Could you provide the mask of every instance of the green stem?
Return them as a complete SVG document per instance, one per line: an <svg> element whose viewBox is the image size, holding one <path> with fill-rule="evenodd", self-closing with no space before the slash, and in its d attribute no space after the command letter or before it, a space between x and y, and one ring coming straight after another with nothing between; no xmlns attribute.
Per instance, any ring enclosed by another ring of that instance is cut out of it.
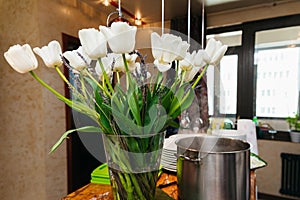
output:
<svg viewBox="0 0 300 200"><path fill-rule="evenodd" d="M38 82L52 93L59 99L68 105L72 108L73 108L77 111L82 112L80 113L86 114L96 121L97 122L98 117L99 117L97 113L94 111L90 109L80 105L67 98L58 92L42 80L32 71L29 71L29 72Z"/></svg>
<svg viewBox="0 0 300 200"><path fill-rule="evenodd" d="M122 56L125 68L126 74L126 87L128 90L129 86L129 81L130 81L129 77L129 73L128 62L127 64L125 53L123 53Z"/></svg>
<svg viewBox="0 0 300 200"><path fill-rule="evenodd" d="M198 82L199 82L206 71L209 65L208 64L206 65L205 66L201 73L197 78L193 85L192 86L193 89L197 86Z"/></svg>
<svg viewBox="0 0 300 200"><path fill-rule="evenodd" d="M129 160L127 160L126 156L121 148L116 148L114 144L114 141L107 138L111 141L108 141L109 148L109 152L112 157L112 160L117 161L119 165L121 170L118 173L121 182L128 195L128 200L133 198L133 191L135 190L138 196L139 196L139 200L146 200L142 192L139 184L136 178L134 173L130 173L127 171L132 171L130 168L131 164L130 166ZM125 177L125 180L122 175L123 173Z"/></svg>
<svg viewBox="0 0 300 200"><path fill-rule="evenodd" d="M181 82L179 86L179 87L184 83L184 79L186 74L186 70L184 70L181 76Z"/></svg>
<svg viewBox="0 0 300 200"><path fill-rule="evenodd" d="M179 65L179 60L176 60L176 64L175 69L176 73L175 76L175 81L178 77L178 73Z"/></svg>
<svg viewBox="0 0 300 200"><path fill-rule="evenodd" d="M140 200L146 200L146 199L143 194L140 188L140 186L137 181L135 175L136 174L131 174L131 179L133 183L134 187L135 188L137 193L140 198Z"/></svg>
<svg viewBox="0 0 300 200"><path fill-rule="evenodd" d="M114 93L114 90L112 86L105 70L102 62L101 58L99 58L98 61L100 65L103 75L104 78L106 83L108 86L112 94Z"/></svg>
<svg viewBox="0 0 300 200"><path fill-rule="evenodd" d="M108 91L103 88L100 84L88 71L89 70L85 70L85 72L89 77L89 79L90 77L92 81L96 83L99 88L108 96L111 98L112 96Z"/></svg>
<svg viewBox="0 0 300 200"><path fill-rule="evenodd" d="M133 193L134 189L132 185L131 180L129 174L125 173L124 175L126 180L127 186L126 190L127 192L127 198L128 200L133 199L134 199Z"/></svg>
<svg viewBox="0 0 300 200"><path fill-rule="evenodd" d="M33 71L29 71L30 74L42 85L51 92L55 95L60 99L65 102L73 103L72 102L72 101L61 94L54 89L38 77Z"/></svg>
<svg viewBox="0 0 300 200"><path fill-rule="evenodd" d="M85 98L86 100L87 98L87 96L85 86L84 80L82 74L80 74L80 78L81 88L83 95ZM81 71L80 73L82 73Z"/></svg>
<svg viewBox="0 0 300 200"><path fill-rule="evenodd" d="M75 91L75 90L74 86L70 83L64 75L60 70L58 66L55 66L55 68L57 72L59 75L68 86L69 87L74 91Z"/></svg>
<svg viewBox="0 0 300 200"><path fill-rule="evenodd" d="M117 79L117 81L120 85L120 76L118 70L116 73Z"/></svg>

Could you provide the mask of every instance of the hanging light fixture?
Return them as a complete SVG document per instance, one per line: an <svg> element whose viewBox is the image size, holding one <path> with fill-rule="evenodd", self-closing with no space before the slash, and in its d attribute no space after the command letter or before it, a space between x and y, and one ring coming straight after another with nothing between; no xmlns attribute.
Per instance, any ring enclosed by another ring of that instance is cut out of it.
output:
<svg viewBox="0 0 300 200"><path fill-rule="evenodd" d="M164 0L162 0L162 13L161 11L162 14L161 19L162 17L161 22L162 20L161 24L162 22L161 29L162 27L161 34L164 34Z"/></svg>
<svg viewBox="0 0 300 200"><path fill-rule="evenodd" d="M188 41L187 41L190 45L190 32L191 18L191 9L190 0L188 0Z"/></svg>
<svg viewBox="0 0 300 200"><path fill-rule="evenodd" d="M205 0L202 0L202 16L201 14L202 18L201 31L201 45L204 50L205 44L204 46L205 42Z"/></svg>
<svg viewBox="0 0 300 200"><path fill-rule="evenodd" d="M118 8L116 12L113 12L108 15L107 20L107 26L112 26L110 25L114 22L125 22L129 24L130 26L130 22L126 19L123 17L122 13L121 0L118 0ZM115 18L110 21L110 17L114 14L118 14L118 17Z"/></svg>

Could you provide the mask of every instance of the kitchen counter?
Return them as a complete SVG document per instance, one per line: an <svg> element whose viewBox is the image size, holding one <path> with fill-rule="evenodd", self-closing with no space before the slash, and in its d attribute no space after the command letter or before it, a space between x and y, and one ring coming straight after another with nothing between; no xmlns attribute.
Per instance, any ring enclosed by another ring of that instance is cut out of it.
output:
<svg viewBox="0 0 300 200"><path fill-rule="evenodd" d="M99 184L89 183L89 184L62 198L62 200L113 200L112 190L110 185ZM173 199L178 200L177 178L176 174L165 171L161 174L161 175L157 183L156 198L158 200L166 200L170 199L171 200ZM251 176L250 174L251 179L250 194L250 200L256 200L256 178L255 171L251 171Z"/></svg>

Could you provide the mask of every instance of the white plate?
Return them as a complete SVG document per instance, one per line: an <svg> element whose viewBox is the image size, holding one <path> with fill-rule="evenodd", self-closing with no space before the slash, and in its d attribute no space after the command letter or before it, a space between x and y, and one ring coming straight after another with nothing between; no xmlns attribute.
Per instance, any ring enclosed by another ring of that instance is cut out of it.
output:
<svg viewBox="0 0 300 200"><path fill-rule="evenodd" d="M175 143L178 139L187 138L187 137L202 136L209 136L206 134L202 134L196 133L198 134L187 133L189 134L177 134L173 135L166 139L165 140L163 148L164 150L169 151L177 152L177 145Z"/></svg>
<svg viewBox="0 0 300 200"><path fill-rule="evenodd" d="M164 166L163 167L163 168L169 171L176 172L177 172L177 168L172 168Z"/></svg>

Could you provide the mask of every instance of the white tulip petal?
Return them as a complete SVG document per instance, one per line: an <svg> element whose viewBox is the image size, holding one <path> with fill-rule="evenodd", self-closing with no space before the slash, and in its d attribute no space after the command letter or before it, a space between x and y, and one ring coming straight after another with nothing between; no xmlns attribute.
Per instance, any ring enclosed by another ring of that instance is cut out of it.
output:
<svg viewBox="0 0 300 200"><path fill-rule="evenodd" d="M216 40L213 38L209 39L209 40L206 46L205 50L210 59L212 58L214 53L215 53L216 47Z"/></svg>
<svg viewBox="0 0 300 200"><path fill-rule="evenodd" d="M214 55L214 56L211 61L210 64L215 65L215 66L219 64L220 60L221 60L227 50L227 46L222 46Z"/></svg>
<svg viewBox="0 0 300 200"><path fill-rule="evenodd" d="M154 58L159 60L161 59L162 51L162 41L159 35L155 32L154 31L151 35L151 46L152 54Z"/></svg>
<svg viewBox="0 0 300 200"><path fill-rule="evenodd" d="M103 72L99 62L97 62L95 68L95 70L101 81L102 77L103 79L103 73L105 72ZM108 77L109 75L110 77L111 72L112 74L111 70L111 66L109 65L105 65L103 64L104 69Z"/></svg>
<svg viewBox="0 0 300 200"><path fill-rule="evenodd" d="M200 69L200 67L193 67L192 70L186 72L185 79L183 79L187 82L188 82L194 79L195 75L197 74Z"/></svg>
<svg viewBox="0 0 300 200"><path fill-rule="evenodd" d="M189 44L181 39L180 37L170 34L164 34L160 37L157 33L153 32L151 35L151 40L152 54L155 60L157 60L157 64L155 65L160 65L167 66L175 60L182 60L184 57L188 48L189 48ZM164 67L161 68L164 69Z"/></svg>
<svg viewBox="0 0 300 200"><path fill-rule="evenodd" d="M185 41L184 41L180 44L182 45L178 45L178 49L177 52L179 53L176 59L177 60L183 60L185 58L188 48L189 50L190 45L191 44L189 44Z"/></svg>
<svg viewBox="0 0 300 200"><path fill-rule="evenodd" d="M76 70L79 71L81 71L86 68L86 62L90 62L87 57L83 52L81 47L80 46L77 50L69 51L64 52L63 56L69 61L71 67Z"/></svg>
<svg viewBox="0 0 300 200"><path fill-rule="evenodd" d="M182 59L179 63L179 67L180 65L181 70L185 71L189 71L192 70L192 69L194 66L196 52L194 51L192 54L188 53L187 52L185 57L183 61Z"/></svg>
<svg viewBox="0 0 300 200"><path fill-rule="evenodd" d="M48 42L50 43L46 46L44 46L41 48L35 47L33 50L36 54L40 56L47 67L52 67L61 66L63 63L61 57L62 52L61 49L59 42L55 41Z"/></svg>
<svg viewBox="0 0 300 200"><path fill-rule="evenodd" d="M79 38L82 45L83 50L92 60L96 60L99 58L106 56L107 52L107 42L103 34L97 30L93 28L88 28L90 29L83 29L78 32Z"/></svg>
<svg viewBox="0 0 300 200"><path fill-rule="evenodd" d="M168 71L171 67L172 66L171 63L160 63L157 59L156 61L155 59L154 64L158 69L160 72L164 72Z"/></svg>
<svg viewBox="0 0 300 200"><path fill-rule="evenodd" d="M14 70L20 73L25 73L35 69L38 67L38 63L36 58L29 44L26 44L22 46L18 44L10 47L7 52L4 53L4 56L7 61Z"/></svg>
<svg viewBox="0 0 300 200"><path fill-rule="evenodd" d="M135 46L135 37L136 35L137 27L133 26L129 26L126 22L113 22L110 29L104 26L100 26L100 30L106 38L111 49L114 53L129 53L133 51Z"/></svg>
<svg viewBox="0 0 300 200"><path fill-rule="evenodd" d="M209 63L210 61L210 59L206 52L207 51L205 51L201 49L202 50L199 50L195 56L195 60L194 64L199 67L201 67Z"/></svg>
<svg viewBox="0 0 300 200"><path fill-rule="evenodd" d="M213 38L211 38L208 42L207 47L206 45L205 51L207 54L209 59L204 58L204 60L207 64L216 65L218 64L224 55L227 49L227 45L221 45L223 44L219 41L217 41Z"/></svg>

